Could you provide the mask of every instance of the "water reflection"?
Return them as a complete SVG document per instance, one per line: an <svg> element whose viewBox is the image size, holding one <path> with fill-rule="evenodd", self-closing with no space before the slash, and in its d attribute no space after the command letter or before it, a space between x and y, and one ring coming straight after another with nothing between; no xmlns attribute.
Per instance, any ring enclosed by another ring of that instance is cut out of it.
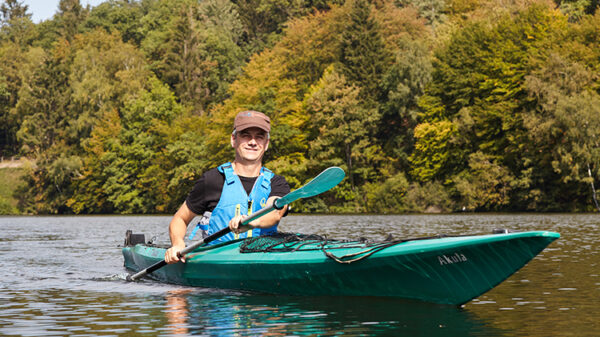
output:
<svg viewBox="0 0 600 337"><path fill-rule="evenodd" d="M192 291L188 289L177 289L166 292L166 308L165 312L168 323L167 327L170 331L171 335L176 336L186 336L189 334L188 325L189 312L187 299L186 295Z"/></svg>
<svg viewBox="0 0 600 337"><path fill-rule="evenodd" d="M339 335L350 336L404 335L417 336L509 336L510 332L491 327L490 323L476 317L467 311L456 307L393 299L349 297L311 297L264 295L239 293L226 295L186 290L169 291L166 297L166 314L169 330L172 335L251 336L308 336L312 335L327 336Z"/></svg>

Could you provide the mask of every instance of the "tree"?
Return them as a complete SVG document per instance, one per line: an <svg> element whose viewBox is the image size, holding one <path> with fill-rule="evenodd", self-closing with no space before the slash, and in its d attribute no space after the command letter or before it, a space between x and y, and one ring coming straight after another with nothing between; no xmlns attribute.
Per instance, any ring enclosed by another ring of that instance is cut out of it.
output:
<svg viewBox="0 0 600 337"><path fill-rule="evenodd" d="M22 205L25 209L39 213L63 213L72 211L67 202L75 192L75 182L83 178L86 162L83 145L99 121L110 112L121 107L143 88L145 79L149 74L140 52L134 49L131 45L123 43L120 37L98 30L82 35L76 35L70 43L63 39L49 55L44 57L33 73L21 88L14 113L22 120L17 136L22 145L22 153L36 160L36 166L27 177L29 188L21 197L29 205Z"/></svg>
<svg viewBox="0 0 600 337"><path fill-rule="evenodd" d="M21 196L22 204L19 206L27 212L44 213L65 212L64 202L70 193L69 182L71 178L78 175L81 162L69 148L73 140L66 137L66 131L71 118L68 107L71 90L68 86L70 51L65 45L61 45L39 65L26 85L22 85L19 95L19 100L15 108L17 115L21 116L23 121L17 133L18 139L22 145L22 154L36 159L36 165L26 177L28 188Z"/></svg>
<svg viewBox="0 0 600 337"><path fill-rule="evenodd" d="M412 6L416 8L422 17L427 18L428 23L434 26L444 22L446 19L447 5L447 1L441 0L428 0L424 1L420 0L398 0L399 3L404 6ZM455 5L452 1L450 5Z"/></svg>
<svg viewBox="0 0 600 337"><path fill-rule="evenodd" d="M128 42L134 45L139 46L144 37L141 31L142 27L141 20L144 14L142 2L127 0L113 0L103 2L92 9L86 19L82 24L84 31L94 30L101 27L109 33L120 33L124 42Z"/></svg>
<svg viewBox="0 0 600 337"><path fill-rule="evenodd" d="M62 37L70 41L74 38L75 34L79 32L81 24L82 24L87 16L88 12L86 9L81 6L80 0L60 0L58 7L58 11L54 19L57 23Z"/></svg>
<svg viewBox="0 0 600 337"><path fill-rule="evenodd" d="M306 100L306 109L311 115L310 127L313 131L310 139L309 154L314 166L321 168L328 166L340 166L346 170L350 189L349 193L358 194L357 186L362 186L365 182L375 179L377 175L377 167L385 160L381 149L374 140L375 128L380 117L376 109L364 107L360 99L360 89L347 83L343 75L337 73L333 68L329 68L317 85L316 84ZM347 196L352 200L355 196Z"/></svg>
<svg viewBox="0 0 600 337"><path fill-rule="evenodd" d="M169 174L173 164L168 159L168 148L174 120L182 115L182 107L176 102L175 97L168 87L152 76L147 82L147 87L142 89L135 95L130 97L119 110L107 111L102 121L98 123L89 140L84 143L84 170L82 176L76 182L76 191L66 203L77 213L94 213L107 212L130 213L161 213L173 211L171 196L169 194Z"/></svg>
<svg viewBox="0 0 600 337"><path fill-rule="evenodd" d="M19 147L16 134L23 119L13 112L18 101L19 94L25 74L29 67L30 59L34 59L33 54L38 50L33 50L29 53L22 51L20 47L12 42L6 42L0 45L0 77L0 152L3 155L14 155L18 153Z"/></svg>
<svg viewBox="0 0 600 337"><path fill-rule="evenodd" d="M419 108L418 101L425 91L425 87L431 79L431 73L432 69L429 52L424 42L420 41L413 41L405 37L399 41L400 48L395 53L394 63L387 70L382 81L382 88L385 95L379 106L382 116L378 129L377 138L381 140L386 153L390 154L397 160L399 168L404 171L408 170L410 165L408 158L409 154L413 152L414 146L414 128L416 127Z"/></svg>
<svg viewBox="0 0 600 337"><path fill-rule="evenodd" d="M214 103L222 101L226 97L229 85L239 73L246 56L242 51L241 42L242 26L234 6L226 0L212 0L204 2L182 1L168 5L174 13L163 13L163 6L154 9L145 17L145 21L152 22L157 27L150 31L141 45L152 61L152 68L159 78L169 84L184 105L188 106L199 115L205 114ZM152 19L159 13L165 14L166 18L162 17Z"/></svg>
<svg viewBox="0 0 600 337"><path fill-rule="evenodd" d="M414 152L411 154L410 159L412 166L411 176L418 181L425 182L435 179L441 179L447 177L449 168L453 167L455 163L459 162L457 155L460 159L460 152L455 151L455 147L452 140L458 137L457 126L449 121L443 120L442 121L421 123L415 128L414 133L416 141Z"/></svg>
<svg viewBox="0 0 600 337"><path fill-rule="evenodd" d="M146 78L150 75L142 53L129 43L124 43L118 33L109 34L100 29L76 36L72 44L73 56L68 85L72 91L69 108L72 117L69 121L69 135L81 139L88 138L95 124L105 113L121 106L132 96L136 94L144 87Z"/></svg>
<svg viewBox="0 0 600 337"><path fill-rule="evenodd" d="M0 18L2 23L5 24L15 19L27 17L31 19L31 15L28 11L28 5L23 4L23 1L15 0L4 0L0 7L0 14L1 12Z"/></svg>
<svg viewBox="0 0 600 337"><path fill-rule="evenodd" d="M248 48L251 53L258 52L266 47L271 45L277 35L281 33L286 22L292 18L307 13L311 7L304 8L305 2L297 0L283 0L279 1L269 0L238 0L234 2L238 8L240 15L240 19L244 27L244 38Z"/></svg>
<svg viewBox="0 0 600 337"><path fill-rule="evenodd" d="M371 7L366 0L353 0L351 3L351 11L347 20L348 25L342 33L340 45L340 71L350 83L360 87L365 98L374 101L381 99L382 93L381 86L382 78L386 68L390 65L391 56L385 46L378 25L371 16Z"/></svg>
<svg viewBox="0 0 600 337"><path fill-rule="evenodd" d="M33 40L34 23L31 20L31 13L28 12L28 6L17 0L4 0L0 7L0 41L10 41L21 49L25 49L25 46Z"/></svg>

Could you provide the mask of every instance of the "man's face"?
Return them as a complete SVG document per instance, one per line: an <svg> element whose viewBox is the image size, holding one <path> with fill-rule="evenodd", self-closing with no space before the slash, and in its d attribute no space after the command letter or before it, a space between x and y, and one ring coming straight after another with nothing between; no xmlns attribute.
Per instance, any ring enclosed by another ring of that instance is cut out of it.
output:
<svg viewBox="0 0 600 337"><path fill-rule="evenodd" d="M245 161L253 162L262 160L262 157L268 146L269 140L266 132L259 128L252 127L238 132L231 137L231 143L236 152L236 158Z"/></svg>

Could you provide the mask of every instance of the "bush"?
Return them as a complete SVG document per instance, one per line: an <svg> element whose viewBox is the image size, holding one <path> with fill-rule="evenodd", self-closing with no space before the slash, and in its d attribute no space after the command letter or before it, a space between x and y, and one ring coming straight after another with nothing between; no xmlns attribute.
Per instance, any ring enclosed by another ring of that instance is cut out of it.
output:
<svg viewBox="0 0 600 337"><path fill-rule="evenodd" d="M446 188L439 182L430 181L421 185L417 183L411 184L407 193L405 200L405 206L408 212L431 213L443 213L450 212L454 209L454 205Z"/></svg>
<svg viewBox="0 0 600 337"><path fill-rule="evenodd" d="M367 211L377 213L403 213L407 211L405 199L409 186L407 179L403 173L398 173L385 180L383 183L367 183L363 188L365 192L367 201Z"/></svg>

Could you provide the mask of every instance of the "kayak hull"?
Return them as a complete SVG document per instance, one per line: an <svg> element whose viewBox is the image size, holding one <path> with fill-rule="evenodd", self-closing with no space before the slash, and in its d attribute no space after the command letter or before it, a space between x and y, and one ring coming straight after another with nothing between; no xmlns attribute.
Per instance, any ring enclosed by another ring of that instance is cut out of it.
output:
<svg viewBox="0 0 600 337"><path fill-rule="evenodd" d="M525 265L560 235L553 232L538 231L529 232L438 238L403 242L378 251L363 259L352 263L339 263L328 257L319 249L284 252L239 253L239 247L243 240L201 248L188 255L186 262L167 266L156 271L148 276L163 282L200 287L246 290L279 294L305 295L375 296L405 298L444 304L461 305L479 296L496 286ZM140 244L123 248L125 267L136 272L150 266L164 258L165 249ZM353 254L365 248L343 248L328 246L335 255Z"/></svg>

